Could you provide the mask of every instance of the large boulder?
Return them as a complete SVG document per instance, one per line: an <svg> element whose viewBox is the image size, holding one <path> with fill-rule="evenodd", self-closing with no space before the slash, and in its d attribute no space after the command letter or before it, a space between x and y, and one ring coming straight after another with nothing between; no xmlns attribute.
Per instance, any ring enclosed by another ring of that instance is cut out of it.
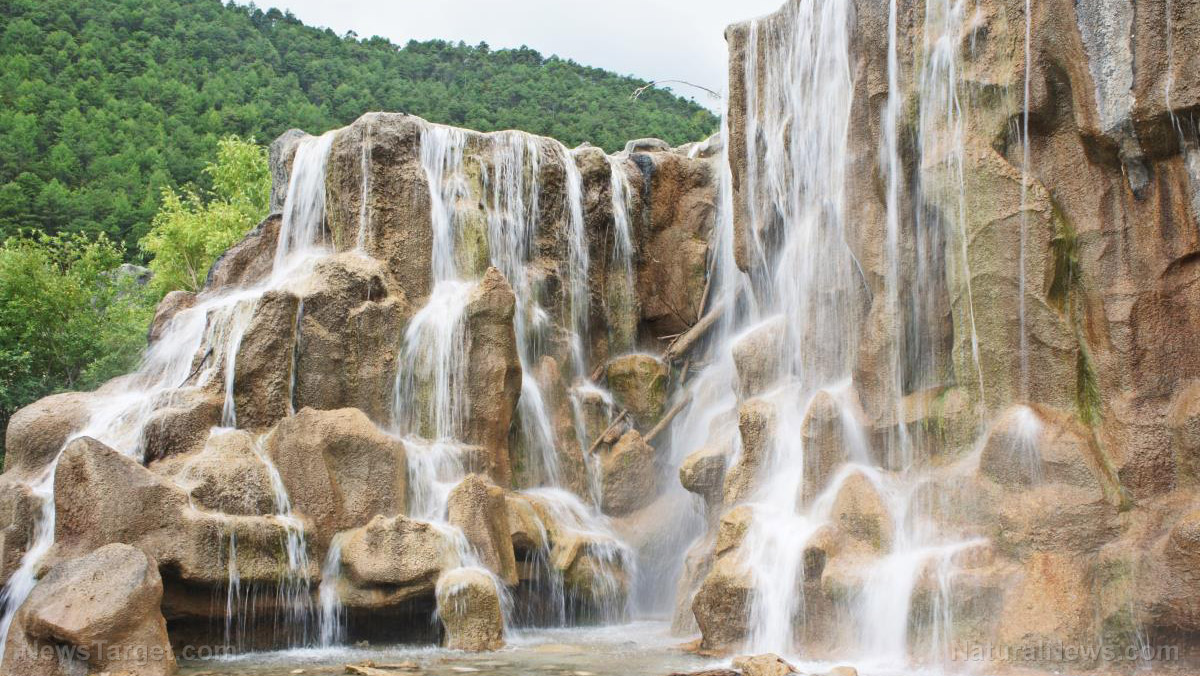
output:
<svg viewBox="0 0 1200 676"><path fill-rule="evenodd" d="M155 562L139 549L124 544L110 544L84 556L61 562L50 569L17 612L8 634L2 671L7 674L26 676L56 676L77 672L81 667L92 673L119 673L134 676L166 676L176 671L174 654L168 640L166 623L160 610L163 587Z"/></svg>
<svg viewBox="0 0 1200 676"><path fill-rule="evenodd" d="M86 426L91 416L90 406L93 398L90 393L63 393L43 398L18 410L9 418L5 439L5 472L13 470L24 473L35 473L52 461L63 448L68 439Z"/></svg>
<svg viewBox="0 0 1200 676"><path fill-rule="evenodd" d="M510 522L505 491L478 474L470 474L451 491L448 503L448 522L460 529L483 564L508 585L517 584L517 571L512 538L510 534Z"/></svg>
<svg viewBox="0 0 1200 676"><path fill-rule="evenodd" d="M32 543L35 521L41 517L41 501L34 493L30 486L9 475L0 476L0 584L4 583L19 566L24 555Z"/></svg>
<svg viewBox="0 0 1200 676"><path fill-rule="evenodd" d="M188 456L178 456L153 466L154 471L172 476L175 482L186 488L197 505L219 512L240 515L266 515L276 513L278 508L270 474L263 460L254 449L258 441L246 431L216 428L203 450Z"/></svg>
<svg viewBox="0 0 1200 676"><path fill-rule="evenodd" d="M516 298L508 282L497 268L489 268L484 277L472 292L465 311L467 344L466 348L467 370L466 378L468 409L465 418L464 442L485 448L489 453L489 474L498 485L507 486L511 480L511 466L509 456L509 433L521 387L522 374L513 325Z"/></svg>
<svg viewBox="0 0 1200 676"><path fill-rule="evenodd" d="M237 288L247 287L266 278L272 270L279 232L282 224L282 216L278 213L272 213L238 243L227 250L217 259L209 270L205 285L205 292L224 292Z"/></svg>
<svg viewBox="0 0 1200 676"><path fill-rule="evenodd" d="M679 468L680 481L685 489L702 497L710 511L721 504L724 479L729 458L727 450L718 445L707 445L686 457Z"/></svg>
<svg viewBox="0 0 1200 676"><path fill-rule="evenodd" d="M768 653L756 655L735 657L732 661L734 668L740 670L744 676L786 676L797 673L796 668L776 654Z"/></svg>
<svg viewBox="0 0 1200 676"><path fill-rule="evenodd" d="M636 430L630 430L623 435L615 446L603 453L600 458L602 496L601 507L606 514L620 516L629 514L649 504L656 497L657 471L654 449L645 442Z"/></svg>
<svg viewBox="0 0 1200 676"><path fill-rule="evenodd" d="M71 442L64 450L55 472L55 543L60 555L66 557L83 555L109 543L148 545L144 549L154 552L174 539L181 525L183 512L189 505L187 493L174 483L147 470L134 460L89 437L81 437Z"/></svg>
<svg viewBox="0 0 1200 676"><path fill-rule="evenodd" d="M662 416L667 399L668 368L659 359L651 355L638 353L627 355L611 360L606 367L606 375L608 386L618 407L627 410L639 429L645 431L657 423Z"/></svg>
<svg viewBox="0 0 1200 676"><path fill-rule="evenodd" d="M317 263L300 310L295 357L295 404L297 408L309 407L320 409L358 408L373 420L383 424L389 423L399 350L407 317L412 312L404 295L390 283L386 266L381 262L353 251L326 257Z"/></svg>
<svg viewBox="0 0 1200 676"><path fill-rule="evenodd" d="M846 537L868 546L878 552L888 551L892 542L894 525L893 516L890 512L877 484L862 471L855 470L843 479L832 506L831 518L839 533Z"/></svg>
<svg viewBox="0 0 1200 676"><path fill-rule="evenodd" d="M434 525L400 516L390 517L377 516L365 525L344 535L342 554L342 568L346 581L354 589L348 594L343 594L343 601L349 606L376 608L394 607L416 599L432 597L439 574L458 565L450 537Z"/></svg>
<svg viewBox="0 0 1200 676"><path fill-rule="evenodd" d="M733 357L737 375L735 386L737 394L743 399L760 395L771 387L778 378L787 325L782 317L774 317L757 325L738 338L733 347Z"/></svg>
<svg viewBox="0 0 1200 676"><path fill-rule="evenodd" d="M151 555L160 565L186 584L213 587L227 584L229 572L228 548L232 539L237 541L237 569L243 583L276 582L287 559L279 544L288 540L288 526L273 516L230 516L191 508L188 492L171 480L150 471L134 460L89 437L82 437L71 442L64 451L55 472L55 544L49 559L58 560L83 555L110 543L132 544ZM316 575L315 566L305 573Z"/></svg>
<svg viewBox="0 0 1200 676"><path fill-rule="evenodd" d="M364 525L378 514L388 517L403 513L406 509L408 472L405 446L402 441L379 430L362 411L353 408L327 411L306 408L295 415L282 420L266 442L267 451L277 468L295 511L311 519L315 527L314 537L321 542L328 542L335 533Z"/></svg>
<svg viewBox="0 0 1200 676"><path fill-rule="evenodd" d="M292 408L294 352L300 299L292 293L285 291L268 291L257 301L235 355L233 393L237 426L246 429L266 429L289 414Z"/></svg>
<svg viewBox="0 0 1200 676"><path fill-rule="evenodd" d="M708 650L721 652L729 650L740 644L748 635L748 619L753 588L752 574L738 561L736 556L723 556L718 558L693 599L692 611L703 635L702 647Z"/></svg>
<svg viewBox="0 0 1200 676"><path fill-rule="evenodd" d="M195 306L197 296L194 292L175 290L166 294L158 304L148 332L148 343L153 344L159 340L178 314Z"/></svg>
<svg viewBox="0 0 1200 676"><path fill-rule="evenodd" d="M471 651L485 651L498 650L504 646L503 630L504 621L497 581L486 571L474 568L457 568L441 575L436 585L437 613L445 629L444 645L449 649Z"/></svg>
<svg viewBox="0 0 1200 676"><path fill-rule="evenodd" d="M154 411L146 419L142 427L140 443L144 459L149 462L190 453L203 448L213 427L220 424L224 403L224 396L207 388L195 387L183 387L164 394Z"/></svg>
<svg viewBox="0 0 1200 676"><path fill-rule="evenodd" d="M639 170L641 187L638 201L641 218L634 218L638 248L636 282L642 321L653 335L660 337L682 333L698 320L705 292L710 254L709 243L717 212L716 204L718 176L717 163L656 150L649 153L632 152L630 157Z"/></svg>

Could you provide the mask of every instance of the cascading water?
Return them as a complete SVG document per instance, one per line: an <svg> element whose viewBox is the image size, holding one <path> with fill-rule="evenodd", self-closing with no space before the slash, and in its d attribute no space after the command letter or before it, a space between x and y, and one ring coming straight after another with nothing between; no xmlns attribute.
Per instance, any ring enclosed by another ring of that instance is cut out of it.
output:
<svg viewBox="0 0 1200 676"><path fill-rule="evenodd" d="M817 535L835 526L831 512L843 489L878 493L888 527L878 559L864 560L856 574L862 587L842 608L851 626L848 650L893 666L915 657L910 635L916 621L927 632L929 660L943 659L953 618L950 596L959 553L980 543L945 531L926 505L930 489L927 442L908 431L907 420L924 412L906 410L908 394L944 387L950 360L934 323L948 285L962 285L965 301L953 307L969 335L970 356L983 393L966 250L964 115L958 99L958 60L965 4L957 0L937 0L926 4L924 49L919 49L914 75L919 96L915 133L916 173L906 176L900 131L904 105L898 41L899 2L888 2L887 101L880 112L879 161L886 207L880 297L873 298L870 280L850 243L847 198L854 77L851 65L852 3L836 0L789 2L776 16L750 22L744 42L744 106L741 190L744 200L748 278L724 258L726 236L732 244L731 209L724 209L714 236L716 302L740 308L713 339L709 364L689 386L693 401L672 430L681 456L711 444L732 449L731 467L746 461L737 431L708 422L733 415L739 405L731 348L751 336L772 333L779 343L779 382L757 397L775 410L773 430L750 495L743 497L751 516L735 556L752 581L745 651L800 655L808 622L833 620L809 616L805 597L806 551ZM888 334L889 380L884 390L894 421L879 438L863 427L855 369L860 335L879 328ZM825 479L808 475L818 458L833 443L841 468ZM914 619L912 598L931 573L930 612ZM833 409L832 427L808 429L806 419L829 406ZM876 329L869 328L865 307L874 302L886 309ZM738 305L739 294L752 285L755 305Z"/></svg>
<svg viewBox="0 0 1200 676"><path fill-rule="evenodd" d="M561 157L565 168L565 213L568 252L564 283L570 357L577 381L587 387L586 353L580 337L588 329L588 245L584 228L582 180L572 154L563 146L516 131L487 134L484 155L462 130L428 124L422 130L421 161L430 187L433 236L433 289L425 306L410 320L401 354L393 401L394 430L404 437L409 456L409 516L432 523L449 543L451 559L460 567L479 568L479 559L461 531L446 521L450 493L466 475L465 448L459 441L466 403L465 309L477 284L464 261L464 228L471 227L459 211L468 204L484 209L488 262L506 277L515 294L514 333L523 375L517 412L518 442L536 465L528 480L537 485L555 487L560 484L557 443L546 401L534 371L548 348L549 314L539 305L538 284L530 269L542 216L540 171L544 152ZM546 510L581 526L580 534L608 533L602 521L567 492L551 488L538 498ZM561 605L554 615L560 625L567 616L561 578L550 595ZM506 608L506 617L512 612L505 585L492 576ZM546 536L540 554L548 565L552 538ZM480 181L476 187L467 179L477 167ZM609 551L601 546L594 554L602 558ZM322 599L323 607L332 607L333 599ZM599 578L616 580L616 572Z"/></svg>
<svg viewBox="0 0 1200 676"><path fill-rule="evenodd" d="M966 0L934 0L926 4L918 87L919 105L917 129L919 207L914 214L916 235L930 240L925 233L936 230L941 233L936 240L944 245L946 283L962 288L965 301L954 309L959 318L954 325L966 327L969 336L971 362L976 374L978 395L983 401L984 384L976 325L973 285L968 256L967 206L964 170L966 161L966 114L959 95L960 75L960 53L966 8ZM931 323L932 317L919 311L938 283L937 266L929 266L930 248L919 244L918 249L924 253L914 264L915 280L908 298L914 307L912 314L917 320ZM932 346L908 348L908 354L924 354L926 363L910 378L918 382L936 374L943 357L934 353Z"/></svg>
<svg viewBox="0 0 1200 676"><path fill-rule="evenodd" d="M91 437L141 462L141 433L153 410L170 404L170 393L188 383L203 385L219 374L225 379L226 402L222 417L228 425L237 422L233 393L237 350L257 300L268 290L302 285L315 259L323 253L320 245L324 223L325 161L337 131L332 131L320 137L306 139L298 146L285 202L283 223L271 273L263 283L201 300L193 307L182 311L170 320L158 341L147 350L137 371L114 385L92 404L88 423L66 443L80 437ZM6 636L16 611L36 584L35 570L54 542L54 478L58 457L29 482L33 493L41 503L30 547L0 594L3 601L3 617L0 621L0 638ZM288 522L288 571L297 571L306 565L302 530L298 522ZM298 580L289 573L281 583L289 586L284 595L300 604L307 591L294 588ZM198 368L193 364L196 354L207 354ZM3 656L3 644L0 640L0 660Z"/></svg>

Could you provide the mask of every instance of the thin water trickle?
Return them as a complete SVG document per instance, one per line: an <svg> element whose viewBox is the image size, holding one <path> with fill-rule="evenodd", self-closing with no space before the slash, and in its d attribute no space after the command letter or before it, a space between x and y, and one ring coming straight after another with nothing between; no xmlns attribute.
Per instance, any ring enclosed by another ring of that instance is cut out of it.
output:
<svg viewBox="0 0 1200 676"><path fill-rule="evenodd" d="M1020 196L1020 242L1018 264L1019 342L1021 393L1021 400L1029 401L1029 355L1026 300L1026 265L1028 230L1028 218L1027 201L1030 166L1029 118L1030 114L1030 85L1032 66L1031 50L1032 0L1025 0L1024 69L1023 102L1021 125L1022 166Z"/></svg>

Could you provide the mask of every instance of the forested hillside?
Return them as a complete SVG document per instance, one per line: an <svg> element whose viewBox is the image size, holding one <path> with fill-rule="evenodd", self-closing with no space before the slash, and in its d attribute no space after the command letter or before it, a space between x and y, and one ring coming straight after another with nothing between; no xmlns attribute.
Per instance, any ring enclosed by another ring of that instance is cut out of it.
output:
<svg viewBox="0 0 1200 676"><path fill-rule="evenodd" d="M437 41L399 46L379 38L364 40L306 26L290 14L204 0L2 0L0 10L0 240L25 228L51 233L106 233L133 255L159 207L164 187L211 187L201 169L215 154L219 138L232 133L266 142L291 126L317 132L347 123L369 110L405 111L436 121L484 130L516 128L555 137L570 145L586 140L612 151L630 138L655 135L675 144L704 137L716 129L716 120L706 109L661 90L651 90L633 102L629 93L645 82L541 54L531 49L501 50Z"/></svg>

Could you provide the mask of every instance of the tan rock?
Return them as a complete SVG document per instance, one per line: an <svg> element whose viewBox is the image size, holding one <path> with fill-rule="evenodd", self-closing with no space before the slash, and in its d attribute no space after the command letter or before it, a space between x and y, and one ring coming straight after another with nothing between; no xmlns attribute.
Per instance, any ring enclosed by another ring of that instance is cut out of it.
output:
<svg viewBox="0 0 1200 676"><path fill-rule="evenodd" d="M175 673L176 663L168 638L166 623L159 608L164 589L155 562L136 547L113 543L85 556L64 561L51 568L18 611L8 635L2 672L34 676L69 673L78 667L78 660L59 660L60 649L64 646L74 647L89 671L123 673L139 676L164 676Z"/></svg>
<svg viewBox="0 0 1200 676"><path fill-rule="evenodd" d="M141 439L142 452L147 462L151 462L200 450L206 443L212 428L220 424L224 402L223 395L211 390L197 387L183 387L165 394L154 412L149 415L142 428Z"/></svg>
<svg viewBox="0 0 1200 676"><path fill-rule="evenodd" d="M379 424L390 424L398 355L407 317L412 311L404 295L391 284L386 264L354 252L332 255L318 262L301 306L295 355L296 380L294 396L296 409L307 407L325 410L358 408Z"/></svg>
<svg viewBox="0 0 1200 676"><path fill-rule="evenodd" d="M247 429L264 430L290 413L292 406L292 372L294 364L294 348L300 299L292 293L281 291L267 291L256 304L236 354L233 390L237 427Z"/></svg>
<svg viewBox="0 0 1200 676"><path fill-rule="evenodd" d="M732 662L735 669L741 670L744 676L786 676L797 673L795 667L782 658L774 654L769 653L751 656L743 656L735 657Z"/></svg>
<svg viewBox="0 0 1200 676"><path fill-rule="evenodd" d="M511 468L509 456L509 433L520 391L522 374L513 326L515 299L512 289L498 269L490 268L471 296L466 309L468 409L463 441L486 448L489 453L488 473L499 486L508 486L511 480Z"/></svg>
<svg viewBox="0 0 1200 676"><path fill-rule="evenodd" d="M778 377L786 329L786 324L781 317L775 317L760 324L739 338L733 345L733 360L738 373L735 388L740 398L745 399L762 394L773 385Z"/></svg>
<svg viewBox="0 0 1200 676"><path fill-rule="evenodd" d="M728 459L726 448L711 446L705 446L688 456L679 467L680 481L684 488L703 497L710 510L721 504L723 487Z"/></svg>
<svg viewBox="0 0 1200 676"><path fill-rule="evenodd" d="M438 576L455 565L448 538L433 525L399 516L388 518L376 516L367 524L347 534L343 546L343 570L348 582L357 587L381 590L372 600L375 606L393 605L419 596L427 596L433 593Z"/></svg>
<svg viewBox="0 0 1200 676"><path fill-rule="evenodd" d="M876 484L861 471L854 471L843 482L837 494L832 508L831 519L836 525L837 530L845 536L868 545L877 552L887 551L891 544L894 526L893 518Z"/></svg>
<svg viewBox="0 0 1200 676"><path fill-rule="evenodd" d="M607 383L618 408L629 411L639 430L646 431L658 422L663 413L667 397L666 389L668 372L666 366L655 357L645 354L630 354L611 360L606 367Z"/></svg>
<svg viewBox="0 0 1200 676"><path fill-rule="evenodd" d="M498 650L504 646L503 629L504 624L498 590L492 577L480 569L458 568L442 574L438 580L436 593L439 617L445 629L444 646L450 649L472 651L485 651Z"/></svg>
<svg viewBox="0 0 1200 676"><path fill-rule="evenodd" d="M761 478L761 472L773 451L777 421L777 413L775 407L771 402L761 399L752 399L743 403L738 409L738 427L741 438L741 452L726 472L723 491L725 505L730 506L749 498L756 489Z"/></svg>
<svg viewBox="0 0 1200 676"><path fill-rule="evenodd" d="M8 422L5 438L5 471L16 470L23 473L36 472L53 460L63 448L68 439L86 426L91 415L90 406L92 395L85 393L63 393L43 398L13 413Z"/></svg>
<svg viewBox="0 0 1200 676"><path fill-rule="evenodd" d="M18 568L25 553L31 545L35 519L40 518L41 502L27 484L10 475L2 475L0 479L0 581L6 581L13 572Z"/></svg>
<svg viewBox="0 0 1200 676"><path fill-rule="evenodd" d="M740 644L747 637L748 628L747 624L753 587L751 575L734 557L721 557L714 563L713 567L693 599L692 611L703 635L702 647L707 650L729 650Z"/></svg>
<svg viewBox="0 0 1200 676"><path fill-rule="evenodd" d="M276 513L277 509L270 475L263 461L255 452L254 445L258 443L250 433L238 430L219 430L212 433L204 450L189 457L178 457L168 464L174 465L172 472L165 467L154 467L155 471L171 473L176 482L188 489L193 500L199 505L212 510L236 515L266 515Z"/></svg>
<svg viewBox="0 0 1200 676"><path fill-rule="evenodd" d="M714 554L719 557L731 552L735 552L741 545L751 525L754 515L753 507L747 505L738 505L731 509L721 517L718 527L716 543Z"/></svg>
<svg viewBox="0 0 1200 676"><path fill-rule="evenodd" d="M222 291L250 286L268 276L272 269L282 218L280 213L272 213L238 243L222 254L209 270L205 285L205 292ZM286 191L286 180L283 185Z"/></svg>
<svg viewBox="0 0 1200 676"><path fill-rule="evenodd" d="M152 344L158 340L171 322L180 312L191 308L195 305L197 294L181 290L174 290L165 295L156 308L155 313L149 329L148 342Z"/></svg>
<svg viewBox="0 0 1200 676"><path fill-rule="evenodd" d="M451 491L448 506L448 522L463 531L467 540L484 565L508 585L515 585L518 580L512 537L509 532L510 520L505 491L478 474L470 474Z"/></svg>
<svg viewBox="0 0 1200 676"><path fill-rule="evenodd" d="M617 444L601 456L602 492L602 510L607 514L620 516L629 514L649 504L656 497L657 471L654 449L644 442L637 430L630 430L621 437Z"/></svg>
<svg viewBox="0 0 1200 676"><path fill-rule="evenodd" d="M393 516L406 511L408 478L407 457L403 441L382 432L358 409L322 411L307 408L281 422L265 443L268 454L273 459L295 511L311 519L315 527L312 537L327 543L335 533L364 525L377 515Z"/></svg>

